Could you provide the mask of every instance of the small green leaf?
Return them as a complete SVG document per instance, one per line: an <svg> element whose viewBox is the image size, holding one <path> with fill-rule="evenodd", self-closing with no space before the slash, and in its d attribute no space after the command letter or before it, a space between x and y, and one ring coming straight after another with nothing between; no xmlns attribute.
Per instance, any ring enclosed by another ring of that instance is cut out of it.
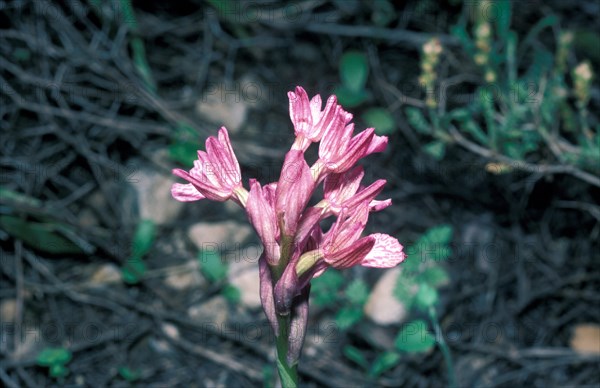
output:
<svg viewBox="0 0 600 388"><path fill-rule="evenodd" d="M447 273L443 268L438 265L434 265L426 269L419 275L418 280L428 284L432 287L436 288L448 284L450 279Z"/></svg>
<svg viewBox="0 0 600 388"><path fill-rule="evenodd" d="M425 352L430 350L436 343L435 337L428 332L426 322L422 320L416 320L405 325L398 334L395 340L395 345L398 350L406 352Z"/></svg>
<svg viewBox="0 0 600 388"><path fill-rule="evenodd" d="M313 299L313 303L320 306L325 306L334 303L338 298L337 294L339 290L344 283L344 277L340 272L334 269L329 269L320 276L312 281L311 291L311 295Z"/></svg>
<svg viewBox="0 0 600 388"><path fill-rule="evenodd" d="M380 27L384 27L393 21L397 16L395 11L394 6L390 1L386 0L377 0L372 3L374 8L371 17L371 19L375 25Z"/></svg>
<svg viewBox="0 0 600 388"><path fill-rule="evenodd" d="M186 166L191 165L194 160L197 159L197 151L203 149L204 146L198 141L198 132L190 125L182 121L177 123L177 126L173 128L173 134L171 138L171 144L169 147L169 156L174 160Z"/></svg>
<svg viewBox="0 0 600 388"><path fill-rule="evenodd" d="M452 254L452 248L448 245L451 241L452 237L452 226L445 224L431 228L419 239L416 245L417 251L413 254L419 257L423 261L432 260L439 261L444 260Z"/></svg>
<svg viewBox="0 0 600 388"><path fill-rule="evenodd" d="M559 19L557 15L553 14L550 14L537 21L530 30L527 34L522 43L521 47L530 47L530 42L537 38L537 36L542 30L546 28L551 27L559 23Z"/></svg>
<svg viewBox="0 0 600 388"><path fill-rule="evenodd" d="M346 330L355 324L360 321L363 316L362 308L352 307L345 307L340 309L337 314L335 320L338 327L342 330Z"/></svg>
<svg viewBox="0 0 600 388"><path fill-rule="evenodd" d="M446 245L450 243L452 239L452 226L448 224L444 224L431 228L427 231L423 237L424 242L431 244L439 244Z"/></svg>
<svg viewBox="0 0 600 388"><path fill-rule="evenodd" d="M234 304L240 303L239 302L241 298L241 294L240 290L236 287L232 285L226 285L228 286L224 287L221 293L228 301Z"/></svg>
<svg viewBox="0 0 600 388"><path fill-rule="evenodd" d="M200 269L202 273L209 281L214 282L218 282L223 280L226 278L228 270L227 264L223 262L220 255L217 251L213 250L204 250L199 252Z"/></svg>
<svg viewBox="0 0 600 388"><path fill-rule="evenodd" d="M496 20L495 18L496 26L496 30L498 35L502 41L506 41L508 36L511 20L512 6L511 1L502 1L495 3L496 11Z"/></svg>
<svg viewBox="0 0 600 388"><path fill-rule="evenodd" d="M409 107L404 110L409 123L416 131L422 134L432 134L432 127L426 119L421 110L413 107Z"/></svg>
<svg viewBox="0 0 600 388"><path fill-rule="evenodd" d="M41 366L63 365L68 363L72 358L72 353L68 349L64 348L45 348L40 352L36 358L36 363Z"/></svg>
<svg viewBox="0 0 600 388"><path fill-rule="evenodd" d="M49 370L50 374L51 377L55 378L59 378L67 376L70 372L68 368L61 364L55 364L50 366Z"/></svg>
<svg viewBox="0 0 600 388"><path fill-rule="evenodd" d="M201 148L198 144L191 142L179 141L179 140L169 146L169 155L171 159L180 163L183 165L191 165L196 158L197 160L197 151Z"/></svg>
<svg viewBox="0 0 600 388"><path fill-rule="evenodd" d="M413 302L414 296L417 290L417 285L412 277L403 277L401 273L397 279L396 284L394 288L394 295L398 300L404 304L407 310L410 308Z"/></svg>
<svg viewBox="0 0 600 388"><path fill-rule="evenodd" d="M131 258L126 262L122 268L122 277L124 282L128 284L136 284L140 282L144 275L147 269L146 265L141 258Z"/></svg>
<svg viewBox="0 0 600 388"><path fill-rule="evenodd" d="M119 367L118 372L121 377L129 382L134 382L139 379L140 375L140 371L135 371L127 367Z"/></svg>
<svg viewBox="0 0 600 388"><path fill-rule="evenodd" d="M470 134L478 143L486 145L489 140L487 136L477 123L472 119L467 121L462 125L460 126L460 130L465 133Z"/></svg>
<svg viewBox="0 0 600 388"><path fill-rule="evenodd" d="M72 241L61 234L60 229L71 230L68 226L56 223L41 223L26 221L16 217L8 216L0 216L0 226L10 235L21 240L30 247L54 254L71 254L84 253L84 250Z"/></svg>
<svg viewBox="0 0 600 388"><path fill-rule="evenodd" d="M439 298L437 290L425 283L424 283L419 286L419 289L415 296L415 302L418 307L424 310L428 309L429 307L433 306L437 303Z"/></svg>
<svg viewBox="0 0 600 388"><path fill-rule="evenodd" d="M407 256L405 260L402 264L402 275L406 277L406 274L414 274L419 272L422 263L418 243L413 246L411 246ZM418 252L414 252L415 249Z"/></svg>
<svg viewBox="0 0 600 388"><path fill-rule="evenodd" d="M450 119L456 120L460 122L464 122L470 118L472 114L468 109L464 108L457 108L448 113L447 116Z"/></svg>
<svg viewBox="0 0 600 388"><path fill-rule="evenodd" d="M147 219L145 220L141 220L136 229L133 239L132 256L135 258L140 258L147 254L150 250L154 242L156 231L155 223L151 220Z"/></svg>
<svg viewBox="0 0 600 388"><path fill-rule="evenodd" d="M425 152L430 155L435 159L439 161L439 160L444 159L443 158L445 154L445 143L441 141L437 140L436 140L425 145L424 148Z"/></svg>
<svg viewBox="0 0 600 388"><path fill-rule="evenodd" d="M353 346L347 345L343 347L343 352L344 356L358 365L366 369L368 368L368 363L365 356L364 355L359 349Z"/></svg>
<svg viewBox="0 0 600 388"><path fill-rule="evenodd" d="M369 95L367 91L362 90L355 92L342 85L335 88L334 93L337 97L338 101L342 106L350 108L355 107L361 104L366 101Z"/></svg>
<svg viewBox="0 0 600 388"><path fill-rule="evenodd" d="M401 356L396 352L390 351L386 351L386 352L379 354L375 360L374 360L370 370L369 375L373 377L377 377L386 371L393 368L399 363Z"/></svg>
<svg viewBox="0 0 600 388"><path fill-rule="evenodd" d="M13 191L8 189L0 188L0 200L3 204L4 202L27 206L35 208L39 208L43 206L43 202L38 199L25 194Z"/></svg>
<svg viewBox="0 0 600 388"><path fill-rule="evenodd" d="M475 51L474 44L469 35L467 31L464 23L460 23L462 24L457 24L451 27L450 32L453 36L457 38L469 56L472 57Z"/></svg>
<svg viewBox="0 0 600 388"><path fill-rule="evenodd" d="M365 54L359 51L348 51L342 55L340 62L340 77L343 85L352 92L357 93L363 90L367 80L369 71L369 67L367 58Z"/></svg>
<svg viewBox="0 0 600 388"><path fill-rule="evenodd" d="M14 59L18 61L24 61L22 62L28 61L31 57L32 54L31 51L25 48L16 48L13 52L12 54Z"/></svg>
<svg viewBox="0 0 600 388"><path fill-rule="evenodd" d="M368 126L375 128L375 132L379 135L383 135L393 133L396 129L395 121L393 117L388 110L381 108L371 108L365 112L362 117Z"/></svg>
<svg viewBox="0 0 600 388"><path fill-rule="evenodd" d="M367 300L369 295L369 290L367 284L363 280L359 279L354 279L345 290L345 294L348 300L353 304L362 306Z"/></svg>
<svg viewBox="0 0 600 388"><path fill-rule="evenodd" d="M133 63L136 69L142 78L147 89L151 92L156 92L156 83L153 78L151 69L147 60L146 56L144 43L142 39L134 36L131 40L130 44L133 55Z"/></svg>

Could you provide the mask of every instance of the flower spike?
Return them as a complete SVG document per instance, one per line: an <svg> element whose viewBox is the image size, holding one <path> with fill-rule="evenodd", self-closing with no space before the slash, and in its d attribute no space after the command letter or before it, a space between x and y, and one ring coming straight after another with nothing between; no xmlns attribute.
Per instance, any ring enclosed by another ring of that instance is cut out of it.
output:
<svg viewBox="0 0 600 388"><path fill-rule="evenodd" d="M266 184L250 178L248 191L242 186L240 166L232 147L227 130L223 127L206 141L205 151L198 151L198 157L189 171L175 169L172 173L186 180L188 184L174 183L171 190L174 198L185 202L207 199L217 201L232 200L243 207L264 248L259 258L260 296L262 307L277 341L277 364L282 380L296 387L296 369L307 329L310 281L331 267L341 269L359 265L368 267L389 268L401 263L406 257L401 244L393 236L377 233L363 236L370 213L382 210L391 205L391 199L375 200L382 191L386 181L380 178L366 187L361 184L364 174L363 168L355 165L361 158L376 152L384 152L388 141L387 137L376 135L374 128L368 128L354 135L353 116L339 105L335 96L330 96L323 108L321 96L315 95L311 99L303 88L299 86L288 93L290 115L296 138L286 155L278 181ZM318 159L311 168L307 163L304 154L313 143L318 143ZM312 196L322 182L324 197L313 206L308 206ZM329 217L336 217L326 233L322 229L321 221Z"/></svg>

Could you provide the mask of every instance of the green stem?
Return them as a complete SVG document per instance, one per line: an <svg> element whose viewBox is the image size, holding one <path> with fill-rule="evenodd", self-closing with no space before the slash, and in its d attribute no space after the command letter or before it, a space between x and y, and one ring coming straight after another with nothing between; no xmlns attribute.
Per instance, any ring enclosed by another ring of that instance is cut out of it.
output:
<svg viewBox="0 0 600 388"><path fill-rule="evenodd" d="M581 106L583 107L579 107L579 118L583 133L584 133L586 140L589 140L589 138L592 134L592 133L588 124L587 115L588 112L585 106Z"/></svg>
<svg viewBox="0 0 600 388"><path fill-rule="evenodd" d="M456 388L457 386L453 363L449 348L446 343L438 321L435 309L433 306L430 306L428 312L434 328L438 344L442 352L446 365L448 372L449 388Z"/></svg>
<svg viewBox="0 0 600 388"><path fill-rule="evenodd" d="M277 368L281 379L282 387L285 388L296 388L298 384L297 364L292 365L288 365L287 359L289 331L290 327L290 316L278 315L279 331L276 342L277 358Z"/></svg>

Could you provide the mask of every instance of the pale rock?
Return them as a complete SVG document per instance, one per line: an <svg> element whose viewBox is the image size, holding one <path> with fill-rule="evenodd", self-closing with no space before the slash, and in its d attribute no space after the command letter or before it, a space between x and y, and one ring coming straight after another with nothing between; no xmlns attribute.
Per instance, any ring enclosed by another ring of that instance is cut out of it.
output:
<svg viewBox="0 0 600 388"><path fill-rule="evenodd" d="M570 343L571 348L581 355L600 355L600 325L593 323L583 323L575 326Z"/></svg>
<svg viewBox="0 0 600 388"><path fill-rule="evenodd" d="M148 169L141 169L136 171L130 180L131 184L137 190L137 201L140 219L149 219L153 221L158 225L162 225L171 222L176 219L184 203L174 200L171 194L171 185L177 181L174 176L161 173L157 171Z"/></svg>
<svg viewBox="0 0 600 388"><path fill-rule="evenodd" d="M83 208L78 214L79 223L80 227L85 228L89 228L96 227L99 225L99 221L97 217L94 213L90 208Z"/></svg>
<svg viewBox="0 0 600 388"><path fill-rule="evenodd" d="M210 325L213 327L221 328L227 322L228 316L228 304L225 298L219 295L214 297L208 301L201 304L191 306L187 312L188 316L199 324L206 325Z"/></svg>
<svg viewBox="0 0 600 388"><path fill-rule="evenodd" d="M257 308L261 306L259 282L260 284L258 264L252 260L241 260L237 261L231 261L229 264L229 269L228 273L229 283L237 288L240 292L241 297L239 302L244 306L250 308Z"/></svg>
<svg viewBox="0 0 600 388"><path fill-rule="evenodd" d="M173 353L174 350L170 343L166 340L154 338L151 338L149 342L149 346L156 352L160 354L169 354Z"/></svg>
<svg viewBox="0 0 600 388"><path fill-rule="evenodd" d="M37 326L28 326L28 325L21 329L21 335L19 344L16 350L12 353L11 358L18 360L30 355L37 353L41 349L45 347L44 332Z"/></svg>
<svg viewBox="0 0 600 388"><path fill-rule="evenodd" d="M213 250L217 249L223 252L228 252L232 250L240 250L242 245L252 234L252 230L250 226L231 221L226 221L222 222L202 222L192 225L188 230L188 236L193 243L200 249Z"/></svg>
<svg viewBox="0 0 600 388"><path fill-rule="evenodd" d="M162 326L162 330L165 335L170 338L174 340L179 340L180 338L180 333L178 327L170 323L163 323Z"/></svg>
<svg viewBox="0 0 600 388"><path fill-rule="evenodd" d="M209 223L203 222L192 225L188 230L188 237L200 250L213 251L218 250L222 259L229 263L228 277L229 283L239 289L241 296L240 302L244 306L251 308L260 306L258 264L258 258L261 252L260 246L255 244L247 244L248 238L254 234L250 226L231 221L223 221L225 222Z"/></svg>
<svg viewBox="0 0 600 388"><path fill-rule="evenodd" d="M374 287L364 308L365 315L376 323L382 325L387 325L399 323L404 321L408 313L404 304L397 300L393 293L397 279L401 272L400 266L386 271L378 281Z"/></svg>
<svg viewBox="0 0 600 388"><path fill-rule="evenodd" d="M122 281L121 272L117 266L113 264L103 264L95 271L91 277L89 282L94 286L107 284L108 283L116 283Z"/></svg>
<svg viewBox="0 0 600 388"><path fill-rule="evenodd" d="M206 283L200 273L198 262L195 260L190 260L187 264L183 265L182 268L169 274L165 279L165 284L174 289L181 290L201 287Z"/></svg>
<svg viewBox="0 0 600 388"><path fill-rule="evenodd" d="M219 127L224 126L232 133L239 132L246 120L249 109L268 97L268 90L261 84L246 77L227 86L223 83L213 83L208 89L201 99L197 101L196 106L197 113L201 116Z"/></svg>
<svg viewBox="0 0 600 388"><path fill-rule="evenodd" d="M17 307L16 299L5 299L0 302L0 322L8 323L9 322L14 322L16 317L16 313Z"/></svg>

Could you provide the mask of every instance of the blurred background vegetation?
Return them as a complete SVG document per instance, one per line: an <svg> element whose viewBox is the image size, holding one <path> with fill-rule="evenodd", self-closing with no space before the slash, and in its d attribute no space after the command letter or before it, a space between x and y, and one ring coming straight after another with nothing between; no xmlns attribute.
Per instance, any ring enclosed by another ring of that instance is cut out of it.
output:
<svg viewBox="0 0 600 388"><path fill-rule="evenodd" d="M216 0L175 2L114 0L0 1L0 184L0 381L7 386L119 386L156 384L174 386L275 386L271 333L259 305L257 260L261 249L241 210L229 204L175 202L170 196L171 168L190 168L206 137L227 126L245 178L274 181L293 138L286 93L298 85L325 98L334 93L361 129L370 125L390 139L387 152L369 159L366 180L388 179L383 195L395 204L373 218L371 229L395 235L410 256L399 268L383 271L358 268L342 272L331 270L314 281L309 331L299 374L306 386L532 386L597 385L600 348L599 274L600 178L599 3L595 1L528 0L360 1L356 0L256 1Z"/></svg>

